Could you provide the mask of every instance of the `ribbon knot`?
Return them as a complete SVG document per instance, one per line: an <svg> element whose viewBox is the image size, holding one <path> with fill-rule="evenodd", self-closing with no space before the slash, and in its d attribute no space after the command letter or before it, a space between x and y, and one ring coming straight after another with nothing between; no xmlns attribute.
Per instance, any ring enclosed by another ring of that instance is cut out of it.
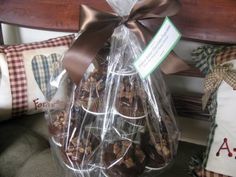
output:
<svg viewBox="0 0 236 177"><path fill-rule="evenodd" d="M129 16L123 16L125 17L121 17L121 19L119 25L127 25L127 24L129 20Z"/></svg>
<svg viewBox="0 0 236 177"><path fill-rule="evenodd" d="M234 70L233 69L233 64L226 64L222 65L219 65L214 67L211 73L208 74L205 79L204 84L204 91L205 93L203 97L203 108L204 110L212 93L219 87L222 82L223 81L224 81L235 90L236 90L236 71Z"/></svg>
<svg viewBox="0 0 236 177"><path fill-rule="evenodd" d="M154 33L158 29L159 19L162 17L175 15L179 11L180 3L176 0L139 0L134 6L128 16L122 17L114 13L100 11L85 5L81 5L80 16L80 29L82 32L78 38L74 42L70 48L65 54L63 60L63 64L69 75L72 80L78 85L88 67L92 62L95 58L98 52L103 48L105 44L112 35L115 28L122 24L123 24L132 31L143 44L147 44L148 41L150 41ZM163 72L168 73L166 72L173 73L176 71L168 71L169 69L179 71L180 65L182 70L189 69L189 66L180 59L172 57L169 61L164 63L162 68ZM177 66L173 69L170 63Z"/></svg>

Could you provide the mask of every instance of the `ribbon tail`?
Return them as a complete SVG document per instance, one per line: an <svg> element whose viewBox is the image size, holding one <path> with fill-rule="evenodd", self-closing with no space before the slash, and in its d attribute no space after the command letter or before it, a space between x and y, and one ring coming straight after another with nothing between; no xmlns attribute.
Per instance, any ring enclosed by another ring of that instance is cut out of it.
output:
<svg viewBox="0 0 236 177"><path fill-rule="evenodd" d="M204 82L204 89L205 93L202 98L202 108L204 111L206 107L211 96L216 90L220 85L222 81L222 79L218 80L215 73L211 73L207 75Z"/></svg>
<svg viewBox="0 0 236 177"><path fill-rule="evenodd" d="M202 100L202 110L205 110L211 95L211 92L207 92L203 95Z"/></svg>
<svg viewBox="0 0 236 177"><path fill-rule="evenodd" d="M69 75L72 80L77 84L79 84L84 74L91 63L92 63L100 49L103 48L106 42L111 36L116 26L115 22L110 24L101 29L93 30L87 30L82 33L72 45L71 47L66 53L63 59L63 64Z"/></svg>
<svg viewBox="0 0 236 177"><path fill-rule="evenodd" d="M175 74L175 73L191 69L191 68L186 62L181 59L175 54L172 52L162 63L160 67L161 67L162 72L166 74Z"/></svg>

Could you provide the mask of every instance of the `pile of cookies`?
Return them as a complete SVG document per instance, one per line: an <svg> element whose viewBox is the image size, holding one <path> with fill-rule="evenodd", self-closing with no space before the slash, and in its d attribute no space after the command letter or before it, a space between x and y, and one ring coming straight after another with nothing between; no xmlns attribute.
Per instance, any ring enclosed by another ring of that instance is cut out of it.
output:
<svg viewBox="0 0 236 177"><path fill-rule="evenodd" d="M147 95L143 87L142 82L137 73L122 74L118 72L114 73L109 73L109 62L105 56L98 57L92 68L85 75L80 84L75 89L69 111L60 111L53 114L50 129L54 141L58 141L60 151L66 166L77 172L88 171L100 167L100 171L108 177L137 177L150 170L161 170L172 160L175 154L172 138L169 134L165 122L167 115L163 115L155 119L158 121L150 123L153 119L153 114L150 113ZM65 136L60 136L61 139L56 138L59 134Z"/></svg>

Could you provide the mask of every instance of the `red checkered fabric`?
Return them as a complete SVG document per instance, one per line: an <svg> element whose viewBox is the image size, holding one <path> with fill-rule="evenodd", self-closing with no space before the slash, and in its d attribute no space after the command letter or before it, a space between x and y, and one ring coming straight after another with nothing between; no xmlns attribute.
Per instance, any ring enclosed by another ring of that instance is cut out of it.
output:
<svg viewBox="0 0 236 177"><path fill-rule="evenodd" d="M33 50L41 48L46 48L62 46L69 46L72 42L75 36L73 35L67 35L69 36L60 37L40 42L38 42L27 44L13 45L4 47L3 49L6 56L8 65L10 82L12 97L12 117L16 117L23 114L27 112L28 107L27 82L22 52L25 51Z"/></svg>
<svg viewBox="0 0 236 177"><path fill-rule="evenodd" d="M9 75L11 87L12 99L12 114L13 116L17 116L22 114L26 112L28 107L27 87L26 76L25 72L24 65L21 55L17 50L14 50L14 48L10 49L7 48L4 52L6 52L7 61L8 65Z"/></svg>

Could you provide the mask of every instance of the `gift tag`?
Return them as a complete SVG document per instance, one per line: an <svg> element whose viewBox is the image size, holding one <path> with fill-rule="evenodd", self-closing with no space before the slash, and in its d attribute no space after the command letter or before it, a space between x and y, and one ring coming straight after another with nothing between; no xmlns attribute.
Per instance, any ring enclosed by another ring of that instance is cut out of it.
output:
<svg viewBox="0 0 236 177"><path fill-rule="evenodd" d="M141 55L134 63L135 68L143 79L150 75L162 62L169 54L171 51L175 46L180 39L181 38L181 34L167 16L162 25L157 33L148 45L144 51Z"/></svg>

